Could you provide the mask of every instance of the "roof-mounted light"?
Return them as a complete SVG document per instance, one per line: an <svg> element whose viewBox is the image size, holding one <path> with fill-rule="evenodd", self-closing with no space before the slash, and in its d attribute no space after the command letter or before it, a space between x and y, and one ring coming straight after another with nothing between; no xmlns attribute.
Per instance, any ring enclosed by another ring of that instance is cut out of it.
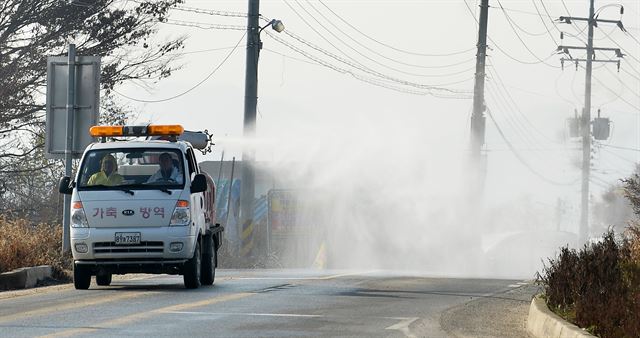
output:
<svg viewBox="0 0 640 338"><path fill-rule="evenodd" d="M125 137L154 136L179 136L184 132L184 128L180 125L149 125L147 126L95 126L91 127L89 132L92 137L114 137L118 136Z"/></svg>

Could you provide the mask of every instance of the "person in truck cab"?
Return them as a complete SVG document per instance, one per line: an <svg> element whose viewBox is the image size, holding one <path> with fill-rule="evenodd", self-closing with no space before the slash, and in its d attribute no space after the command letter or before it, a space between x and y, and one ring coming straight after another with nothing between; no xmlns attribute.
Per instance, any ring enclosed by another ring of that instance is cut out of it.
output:
<svg viewBox="0 0 640 338"><path fill-rule="evenodd" d="M117 173L117 163L115 158L112 155L108 154L102 158L101 163L101 171L97 172L90 177L86 185L103 185L107 186L120 185L123 181L123 177Z"/></svg>
<svg viewBox="0 0 640 338"><path fill-rule="evenodd" d="M147 180L147 183L164 182L174 183L179 184L183 184L183 178L179 170L175 165L170 154L165 152L159 156L159 161L160 169Z"/></svg>

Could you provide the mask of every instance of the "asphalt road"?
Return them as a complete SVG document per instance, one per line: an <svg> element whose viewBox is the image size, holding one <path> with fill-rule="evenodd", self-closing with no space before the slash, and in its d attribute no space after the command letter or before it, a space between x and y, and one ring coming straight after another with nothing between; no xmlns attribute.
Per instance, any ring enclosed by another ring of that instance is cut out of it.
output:
<svg viewBox="0 0 640 338"><path fill-rule="evenodd" d="M414 277L378 272L327 272L291 270L218 270L214 286L190 290L184 289L181 276L144 275L115 279L110 287L97 287L94 282L90 290L80 291L66 285L0 293L0 336L172 336L276 337L301 336L390 336L394 337L507 336L524 337L524 312L535 289L528 283L520 280L458 279Z"/></svg>

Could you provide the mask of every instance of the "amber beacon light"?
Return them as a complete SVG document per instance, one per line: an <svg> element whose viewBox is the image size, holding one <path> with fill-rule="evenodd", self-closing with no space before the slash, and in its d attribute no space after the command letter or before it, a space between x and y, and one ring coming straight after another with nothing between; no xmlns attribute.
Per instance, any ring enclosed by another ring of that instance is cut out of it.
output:
<svg viewBox="0 0 640 338"><path fill-rule="evenodd" d="M149 125L147 126L94 126L90 128L89 132L92 137L106 137L127 136L131 137L146 136L178 136L184 133L184 128L180 125Z"/></svg>

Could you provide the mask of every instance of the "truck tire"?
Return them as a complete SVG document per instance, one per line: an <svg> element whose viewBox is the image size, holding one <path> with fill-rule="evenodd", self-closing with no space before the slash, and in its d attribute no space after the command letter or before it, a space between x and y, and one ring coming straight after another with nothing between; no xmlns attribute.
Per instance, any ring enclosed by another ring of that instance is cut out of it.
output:
<svg viewBox="0 0 640 338"><path fill-rule="evenodd" d="M111 284L112 280L112 274L110 273L106 273L104 274L97 274L96 277L96 281L97 285L102 286L108 286Z"/></svg>
<svg viewBox="0 0 640 338"><path fill-rule="evenodd" d="M85 290L89 288L91 281L91 272L87 267L74 263L73 270L74 276L73 281L74 279L74 285L75 289L81 290Z"/></svg>
<svg viewBox="0 0 640 338"><path fill-rule="evenodd" d="M215 273L215 258L216 260L213 240L211 234L208 234L203 237L203 251L202 264L201 275L200 280L202 285L211 285L214 283Z"/></svg>
<svg viewBox="0 0 640 338"><path fill-rule="evenodd" d="M183 276L184 284L187 289L194 289L200 287L201 263L201 254L199 240L196 244L196 247L194 251L194 256L186 262L183 268Z"/></svg>

